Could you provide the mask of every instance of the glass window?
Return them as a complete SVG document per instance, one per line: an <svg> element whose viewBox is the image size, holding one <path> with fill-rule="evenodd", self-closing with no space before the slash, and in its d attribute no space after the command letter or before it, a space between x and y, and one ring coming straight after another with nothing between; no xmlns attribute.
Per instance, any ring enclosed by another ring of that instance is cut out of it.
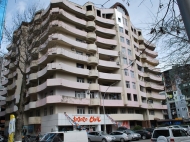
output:
<svg viewBox="0 0 190 142"><path fill-rule="evenodd" d="M128 69L124 69L125 76L129 76L129 74Z"/></svg>
<svg viewBox="0 0 190 142"><path fill-rule="evenodd" d="M122 114L126 113L126 109L125 108L121 108L120 111Z"/></svg>
<svg viewBox="0 0 190 142"><path fill-rule="evenodd" d="M94 96L94 92L90 92L90 98L96 98Z"/></svg>
<svg viewBox="0 0 190 142"><path fill-rule="evenodd" d="M128 59L123 57L123 63L127 65L128 64L127 60Z"/></svg>
<svg viewBox="0 0 190 142"><path fill-rule="evenodd" d="M77 82L84 83L84 78L77 77Z"/></svg>
<svg viewBox="0 0 190 142"><path fill-rule="evenodd" d="M129 48L128 50L128 55L131 56L132 54L131 50Z"/></svg>
<svg viewBox="0 0 190 142"><path fill-rule="evenodd" d="M153 136L151 137L156 138L160 137L158 136L162 136L169 137L170 136L169 131L170 130L165 130L161 129L163 130L154 130Z"/></svg>
<svg viewBox="0 0 190 142"><path fill-rule="evenodd" d="M132 85L133 89L136 89L136 83L134 82L132 82Z"/></svg>
<svg viewBox="0 0 190 142"><path fill-rule="evenodd" d="M154 115L154 113L155 115L154 110L149 110L149 114L152 115Z"/></svg>
<svg viewBox="0 0 190 142"><path fill-rule="evenodd" d="M123 27L119 27L119 32L122 33L123 33Z"/></svg>
<svg viewBox="0 0 190 142"><path fill-rule="evenodd" d="M130 40L126 39L126 42L129 46L130 44Z"/></svg>
<svg viewBox="0 0 190 142"><path fill-rule="evenodd" d="M123 42L124 44L124 37L120 36L120 42Z"/></svg>
<svg viewBox="0 0 190 142"><path fill-rule="evenodd" d="M137 96L137 94L133 94L134 101L138 101Z"/></svg>
<svg viewBox="0 0 190 142"><path fill-rule="evenodd" d="M132 109L128 109L128 114L133 114L134 112L134 110Z"/></svg>
<svg viewBox="0 0 190 142"><path fill-rule="evenodd" d="M84 65L82 64L77 63L77 65L76 63L77 68L84 68Z"/></svg>
<svg viewBox="0 0 190 142"><path fill-rule="evenodd" d="M94 113L94 109L92 108L88 108L88 114L93 114Z"/></svg>
<svg viewBox="0 0 190 142"><path fill-rule="evenodd" d="M47 116L47 108L44 108L44 116Z"/></svg>
<svg viewBox="0 0 190 142"><path fill-rule="evenodd" d="M78 98L85 98L85 92L83 91L76 91L75 93L75 97Z"/></svg>
<svg viewBox="0 0 190 142"><path fill-rule="evenodd" d="M131 77L134 78L135 78L134 73L134 71L130 71Z"/></svg>
<svg viewBox="0 0 190 142"><path fill-rule="evenodd" d="M77 51L76 52L77 54L82 55L83 55L83 52Z"/></svg>
<svg viewBox="0 0 190 142"><path fill-rule="evenodd" d="M53 113L53 106L50 106L50 110L48 111L50 111L50 115L54 114Z"/></svg>
<svg viewBox="0 0 190 142"><path fill-rule="evenodd" d="M184 130L180 129L175 129L177 130L173 129L172 130L173 136L176 137L182 137L187 136L187 134Z"/></svg>
<svg viewBox="0 0 190 142"><path fill-rule="evenodd" d="M124 47L122 47L122 54L126 54L126 48Z"/></svg>
<svg viewBox="0 0 190 142"><path fill-rule="evenodd" d="M77 107L77 114L85 114L85 108L81 107Z"/></svg>
<svg viewBox="0 0 190 142"><path fill-rule="evenodd" d="M127 93L127 98L130 102L131 100L131 94L129 93Z"/></svg>
<svg viewBox="0 0 190 142"><path fill-rule="evenodd" d="M126 87L129 88L130 88L130 82L128 81L126 81Z"/></svg>
<svg viewBox="0 0 190 142"><path fill-rule="evenodd" d="M121 18L118 18L118 22L121 22Z"/></svg>
<svg viewBox="0 0 190 142"><path fill-rule="evenodd" d="M36 116L40 116L40 110L36 110Z"/></svg>

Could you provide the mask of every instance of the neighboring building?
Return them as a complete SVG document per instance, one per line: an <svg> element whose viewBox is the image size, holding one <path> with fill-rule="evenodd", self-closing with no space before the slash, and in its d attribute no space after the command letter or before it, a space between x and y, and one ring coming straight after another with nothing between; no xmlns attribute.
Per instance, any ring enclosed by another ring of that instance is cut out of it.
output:
<svg viewBox="0 0 190 142"><path fill-rule="evenodd" d="M163 77L165 88L167 99L168 111L168 115L169 119L173 119L180 120L189 121L189 117L188 106L187 107L188 102L187 102L190 95L188 92L189 85L188 80L188 75L186 75L187 72L183 69L184 67L182 66L178 66L180 67L172 67L172 69L163 72Z"/></svg>
<svg viewBox="0 0 190 142"><path fill-rule="evenodd" d="M5 97L1 95L0 96L0 135L3 134L4 134L5 119L5 106L6 102L5 101ZM5 68L4 67L4 58L2 57L0 57L0 94L6 89L2 86L7 82L9 81L4 77L2 72L3 72Z"/></svg>
<svg viewBox="0 0 190 142"><path fill-rule="evenodd" d="M38 59L32 61L27 67L28 78L27 83L27 90L25 110L24 125L28 129L28 133L34 133L52 131L64 129L72 129L71 123L64 114L65 111L71 119L86 127L91 127L95 130L103 130L104 119L103 110L103 104L105 107L105 112L110 115L111 119L106 115L105 120L107 127L107 131L111 131L117 129L113 123L112 119L119 124L131 128L136 125L140 125L144 127L152 127L156 126L156 120L160 119L164 119L163 110L167 110L167 106L161 103L165 100L165 96L158 93L164 90L160 70L155 68L159 63L156 58L158 54L154 51L155 47L143 38L141 30L134 27L130 21L129 15L123 4L117 3L108 9L101 8L97 8L92 2L88 2L81 6L65 0L52 0L49 8L36 14L32 22L21 26L21 28L14 32L14 36L20 36L22 27L32 30L37 30L39 25L34 28L30 27L39 22L44 29L52 30L50 32L44 31L41 43L37 48L41 49L38 55ZM7 61L5 66L9 69L3 73L9 80L9 84L6 88L8 92L6 114L6 121L10 119L8 115L18 110L14 102L18 102L20 86L22 76L13 65L14 60L9 60L15 53L16 46L12 44L6 48L10 51L6 57ZM29 35L30 39L34 35Z"/></svg>

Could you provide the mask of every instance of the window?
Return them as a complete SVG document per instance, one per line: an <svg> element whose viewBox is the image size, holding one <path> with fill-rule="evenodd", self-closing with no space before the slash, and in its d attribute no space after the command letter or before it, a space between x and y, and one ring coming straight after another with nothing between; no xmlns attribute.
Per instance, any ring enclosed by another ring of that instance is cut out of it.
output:
<svg viewBox="0 0 190 142"><path fill-rule="evenodd" d="M128 81L126 81L126 87L129 88L130 88L130 82Z"/></svg>
<svg viewBox="0 0 190 142"><path fill-rule="evenodd" d="M120 36L120 42L123 42L124 44L124 37Z"/></svg>
<svg viewBox="0 0 190 142"><path fill-rule="evenodd" d="M131 50L129 48L128 50L128 55L131 56L132 54Z"/></svg>
<svg viewBox="0 0 190 142"><path fill-rule="evenodd" d="M126 113L126 109L125 108L121 108L120 111L122 114Z"/></svg>
<svg viewBox="0 0 190 142"><path fill-rule="evenodd" d="M133 114L134 112L134 110L132 109L128 109L128 114Z"/></svg>
<svg viewBox="0 0 190 142"><path fill-rule="evenodd" d="M128 35L128 31L126 30L125 29L125 34Z"/></svg>
<svg viewBox="0 0 190 142"><path fill-rule="evenodd" d="M86 5L86 10L88 11L92 11L92 5L88 5L87 7Z"/></svg>
<svg viewBox="0 0 190 142"><path fill-rule="evenodd" d="M44 108L44 116L47 116L47 108Z"/></svg>
<svg viewBox="0 0 190 142"><path fill-rule="evenodd" d="M92 81L93 80L89 79L87 80L90 85L92 82Z"/></svg>
<svg viewBox="0 0 190 142"><path fill-rule="evenodd" d="M123 33L123 28L121 27L119 27L119 32L122 33Z"/></svg>
<svg viewBox="0 0 190 142"><path fill-rule="evenodd" d="M124 22L123 21L124 25L128 26L127 25L127 19L125 18L123 18Z"/></svg>
<svg viewBox="0 0 190 142"><path fill-rule="evenodd" d="M90 92L90 98L94 98L94 92Z"/></svg>
<svg viewBox="0 0 190 142"><path fill-rule="evenodd" d="M131 100L131 94L129 93L127 93L127 98L130 102Z"/></svg>
<svg viewBox="0 0 190 142"><path fill-rule="evenodd" d="M77 114L85 114L85 108L81 107L77 107Z"/></svg>
<svg viewBox="0 0 190 142"><path fill-rule="evenodd" d="M125 76L129 76L129 74L128 69L124 69Z"/></svg>
<svg viewBox="0 0 190 142"><path fill-rule="evenodd" d="M118 22L121 22L121 18L118 18Z"/></svg>
<svg viewBox="0 0 190 142"><path fill-rule="evenodd" d="M123 63L127 65L128 64L127 60L128 59L123 57Z"/></svg>
<svg viewBox="0 0 190 142"><path fill-rule="evenodd" d="M154 130L153 136L151 137L156 138L160 137L158 136L162 136L169 137L170 135L169 130L165 130L161 129L162 130Z"/></svg>
<svg viewBox="0 0 190 142"><path fill-rule="evenodd" d="M81 91L75 91L75 97L78 98L85 98L85 92Z"/></svg>
<svg viewBox="0 0 190 142"><path fill-rule="evenodd" d="M83 55L83 53L79 51L76 51L76 54Z"/></svg>
<svg viewBox="0 0 190 142"><path fill-rule="evenodd" d="M130 71L131 77L134 78L135 76L134 75L134 71Z"/></svg>
<svg viewBox="0 0 190 142"><path fill-rule="evenodd" d="M187 136L187 134L184 130L180 129L172 129L173 136L176 137L182 137Z"/></svg>
<svg viewBox="0 0 190 142"><path fill-rule="evenodd" d="M36 110L36 116L40 116L40 110Z"/></svg>
<svg viewBox="0 0 190 142"><path fill-rule="evenodd" d="M140 91L143 92L144 92L144 87L140 85Z"/></svg>
<svg viewBox="0 0 190 142"><path fill-rule="evenodd" d="M137 96L137 94L133 94L134 101L138 101Z"/></svg>
<svg viewBox="0 0 190 142"><path fill-rule="evenodd" d="M84 40L78 39L76 37L76 40L77 42L86 43Z"/></svg>
<svg viewBox="0 0 190 142"><path fill-rule="evenodd" d="M93 68L91 66L87 66L87 69L90 70Z"/></svg>
<svg viewBox="0 0 190 142"><path fill-rule="evenodd" d="M53 90L51 90L50 93L50 95L53 95Z"/></svg>
<svg viewBox="0 0 190 142"><path fill-rule="evenodd" d="M130 44L130 40L126 39L126 42L129 46Z"/></svg>
<svg viewBox="0 0 190 142"><path fill-rule="evenodd" d="M84 83L84 78L77 77L77 82Z"/></svg>
<svg viewBox="0 0 190 142"><path fill-rule="evenodd" d="M84 68L84 65L79 63L76 64L77 68Z"/></svg>
<svg viewBox="0 0 190 142"><path fill-rule="evenodd" d="M132 82L132 85L133 89L136 89L136 83L134 82Z"/></svg>
<svg viewBox="0 0 190 142"><path fill-rule="evenodd" d="M148 104L153 104L153 100L151 99L147 100L148 102Z"/></svg>
<svg viewBox="0 0 190 142"><path fill-rule="evenodd" d="M53 106L50 106L50 110L48 111L50 111L50 115L54 114L53 113Z"/></svg>
<svg viewBox="0 0 190 142"><path fill-rule="evenodd" d="M126 54L126 48L124 47L122 47L122 54Z"/></svg>
<svg viewBox="0 0 190 142"><path fill-rule="evenodd" d="M155 115L154 110L149 110L149 114L152 115L154 115L154 113Z"/></svg>
<svg viewBox="0 0 190 142"><path fill-rule="evenodd" d="M88 108L88 114L93 114L94 111L93 108Z"/></svg>

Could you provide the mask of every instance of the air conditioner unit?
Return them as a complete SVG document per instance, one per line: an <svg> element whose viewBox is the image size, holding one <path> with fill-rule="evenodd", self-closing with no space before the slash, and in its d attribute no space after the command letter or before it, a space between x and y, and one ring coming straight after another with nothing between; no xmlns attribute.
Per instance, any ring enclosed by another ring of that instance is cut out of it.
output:
<svg viewBox="0 0 190 142"><path fill-rule="evenodd" d="M117 65L120 65L120 62L117 62Z"/></svg>
<svg viewBox="0 0 190 142"><path fill-rule="evenodd" d="M71 50L74 51L75 51L75 48L72 47Z"/></svg>

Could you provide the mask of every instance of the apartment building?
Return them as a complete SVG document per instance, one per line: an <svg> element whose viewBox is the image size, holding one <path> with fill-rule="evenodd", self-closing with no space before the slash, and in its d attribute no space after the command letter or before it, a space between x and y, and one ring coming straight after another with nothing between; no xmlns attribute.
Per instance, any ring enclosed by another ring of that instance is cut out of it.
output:
<svg viewBox="0 0 190 142"><path fill-rule="evenodd" d="M32 22L21 26L21 28L14 32L14 36L19 37L23 33L19 31L23 28L30 30L37 30L41 27L46 30L42 30L40 45L38 46L39 52L36 59L31 60L31 64L26 66L28 75L27 82L27 90L25 110L24 124L29 133L45 132L66 129L72 129L72 122L67 118L69 117L80 125L97 130L103 130L105 122L108 131L116 130L117 126L113 123L131 128L137 125L147 127L156 126L156 119L163 119L163 110L167 110L167 106L162 104L162 100L165 100L165 95L160 95L159 92L163 91L164 87L161 83L162 81L160 69L155 68L159 63L156 58L158 54L154 51L155 46L144 39L141 30L132 25L128 12L124 6L120 3L116 3L110 8L98 8L91 2L87 2L82 6L66 0L51 0L51 4L46 10L37 12ZM16 46L12 44L6 48L10 51L6 57L7 61L5 65L8 69L3 73L8 79L11 74L9 85L6 92L1 93L2 96L8 92L7 102L6 117L18 110L15 104L19 100L20 80L22 76L14 66L12 66L13 61L9 60L13 49L15 53ZM104 115L103 106L105 107L105 113L109 115ZM36 34L30 34L30 39ZM36 24L35 29L31 26Z"/></svg>
<svg viewBox="0 0 190 142"><path fill-rule="evenodd" d="M168 114L167 114L169 119L183 120L184 122L188 122L190 121L189 114L189 107L188 109L189 104L189 100L190 96L189 91L189 68L190 67L189 65L181 66L175 65L177 66L173 66L172 69L168 70L163 72L163 77L167 101Z"/></svg>

